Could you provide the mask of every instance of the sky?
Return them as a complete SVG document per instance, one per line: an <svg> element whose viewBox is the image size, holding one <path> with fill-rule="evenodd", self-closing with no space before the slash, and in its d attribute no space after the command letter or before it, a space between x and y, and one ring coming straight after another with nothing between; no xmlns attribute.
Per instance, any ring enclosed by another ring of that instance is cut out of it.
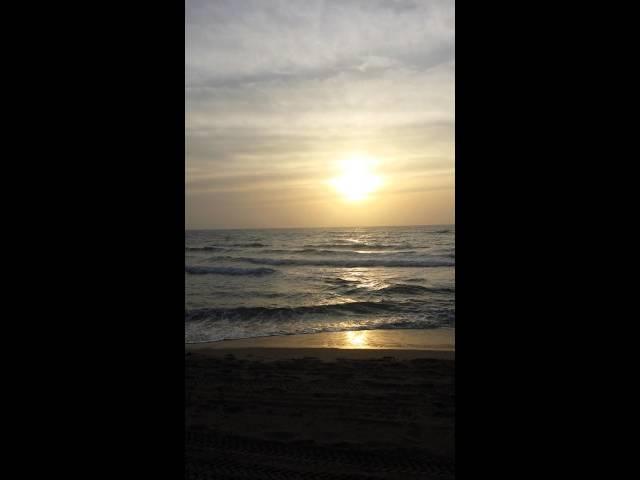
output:
<svg viewBox="0 0 640 480"><path fill-rule="evenodd" d="M186 0L185 49L185 209L187 229L454 224L454 193L455 49L453 0Z"/></svg>

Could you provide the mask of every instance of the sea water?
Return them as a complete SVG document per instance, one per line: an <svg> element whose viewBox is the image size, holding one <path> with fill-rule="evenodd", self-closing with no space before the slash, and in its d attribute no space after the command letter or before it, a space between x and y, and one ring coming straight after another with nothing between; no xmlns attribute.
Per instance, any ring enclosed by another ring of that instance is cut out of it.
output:
<svg viewBox="0 0 640 480"><path fill-rule="evenodd" d="M334 331L407 328L420 329L455 326L455 227L451 225L433 226L291 229L235 230L190 230L185 232L185 342L191 343L231 339Z"/></svg>

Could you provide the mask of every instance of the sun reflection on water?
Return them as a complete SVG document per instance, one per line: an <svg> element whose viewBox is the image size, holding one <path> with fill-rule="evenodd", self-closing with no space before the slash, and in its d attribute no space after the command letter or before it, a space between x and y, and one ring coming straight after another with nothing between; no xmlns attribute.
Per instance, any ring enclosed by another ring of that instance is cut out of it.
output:
<svg viewBox="0 0 640 480"><path fill-rule="evenodd" d="M368 348L369 344L366 331L349 331L345 333L345 344L352 348Z"/></svg>

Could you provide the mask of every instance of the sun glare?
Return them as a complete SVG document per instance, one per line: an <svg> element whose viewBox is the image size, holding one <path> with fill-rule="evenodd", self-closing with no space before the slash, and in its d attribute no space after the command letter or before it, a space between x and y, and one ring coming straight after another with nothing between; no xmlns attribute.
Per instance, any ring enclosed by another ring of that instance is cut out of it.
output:
<svg viewBox="0 0 640 480"><path fill-rule="evenodd" d="M331 179L331 184L347 201L360 201L366 198L380 187L382 183L381 178L372 171L377 162L373 159L363 156L352 156L341 162L341 175L335 178Z"/></svg>
<svg viewBox="0 0 640 480"><path fill-rule="evenodd" d="M347 347L356 348L365 348L368 346L367 331L346 331L345 334L345 343Z"/></svg>

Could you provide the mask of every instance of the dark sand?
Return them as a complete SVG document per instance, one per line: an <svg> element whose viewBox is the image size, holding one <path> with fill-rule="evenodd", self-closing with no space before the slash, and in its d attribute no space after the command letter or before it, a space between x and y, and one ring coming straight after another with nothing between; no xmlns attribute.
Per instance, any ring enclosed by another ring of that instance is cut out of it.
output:
<svg viewBox="0 0 640 480"><path fill-rule="evenodd" d="M453 330L437 331L378 331L309 335L221 342L186 346L186 478L237 479L454 479L454 371Z"/></svg>

